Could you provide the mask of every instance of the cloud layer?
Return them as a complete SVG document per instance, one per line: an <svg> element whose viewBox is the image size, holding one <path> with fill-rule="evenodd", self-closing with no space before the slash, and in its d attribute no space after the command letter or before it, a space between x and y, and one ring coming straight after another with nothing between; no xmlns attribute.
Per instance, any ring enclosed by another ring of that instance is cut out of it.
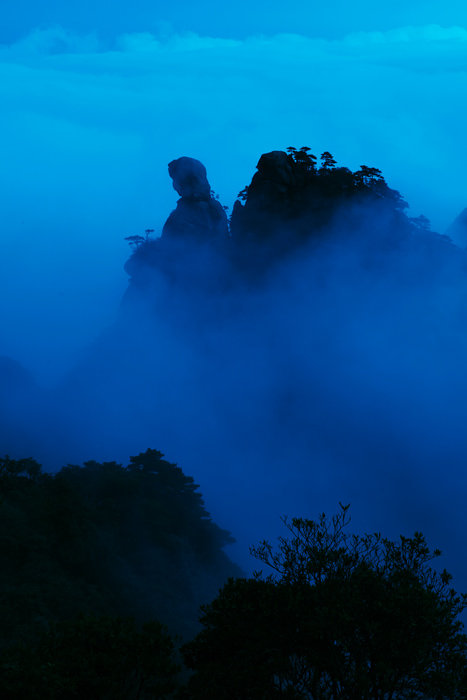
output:
<svg viewBox="0 0 467 700"><path fill-rule="evenodd" d="M57 370L66 365L72 351L109 321L126 283L122 267L127 251L122 237L150 228L160 229L176 198L166 172L167 161L186 153L205 162L211 183L224 203L231 205L237 192L249 181L260 152L291 145L309 144L316 153L329 148L340 163L356 168L362 163L381 167L390 184L400 190L411 204L415 215L423 212L442 231L467 203L464 184L467 29L432 25L350 35L341 40L329 41L294 34L223 40L194 34L172 35L133 34L121 36L110 51L93 36L74 36L59 27L35 31L17 43L0 47L0 75L4 106L0 118L5 163L0 180L3 193L2 236L5 250L1 265L0 311L9 331L0 336L0 348L39 370L54 357ZM31 335L37 355L30 353Z"/></svg>

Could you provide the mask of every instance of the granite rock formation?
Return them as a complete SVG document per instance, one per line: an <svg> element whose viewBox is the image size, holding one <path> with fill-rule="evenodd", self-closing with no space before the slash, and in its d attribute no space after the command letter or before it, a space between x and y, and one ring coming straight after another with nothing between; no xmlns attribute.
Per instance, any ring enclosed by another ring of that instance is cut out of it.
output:
<svg viewBox="0 0 467 700"><path fill-rule="evenodd" d="M297 181L291 159L284 151L272 151L261 156L257 164L257 171L254 175L250 184L241 194L244 200L243 206L238 199L234 205L231 224L231 230L234 238L243 239L256 239L271 238L274 234L274 230L282 228L290 210L290 203Z"/></svg>
<svg viewBox="0 0 467 700"><path fill-rule="evenodd" d="M189 157L181 157L170 162L168 167L169 174L173 181L173 187L181 197L192 199L208 200L211 195L211 189L207 177L206 167L199 161Z"/></svg>
<svg viewBox="0 0 467 700"><path fill-rule="evenodd" d="M264 249L264 259L280 258L304 243L317 242L337 229L348 234L373 228L373 221L378 220L384 223L380 238L397 238L409 232L408 220L403 211L407 205L398 192L388 187L379 169L363 166L355 173L345 167L336 167L336 162L329 152L321 154L321 166L308 147L297 149L290 147L288 152L274 151L262 155L257 164L257 170L250 184L241 192L233 210L230 230L233 241L246 241Z"/></svg>
<svg viewBox="0 0 467 700"><path fill-rule="evenodd" d="M175 209L169 216L163 227L161 236L155 239L143 240L138 244L125 266L125 270L131 277L129 290L125 296L125 300L133 298L135 290L142 290L145 294L162 280L184 288L195 289L217 287L224 276L223 264L226 260L225 247L229 239L229 233L227 216L223 207L213 195L204 165L194 158L182 157L170 162L168 168L169 174L173 181L173 187L180 196Z"/></svg>
<svg viewBox="0 0 467 700"><path fill-rule="evenodd" d="M226 214L222 206L211 194L211 188L207 178L206 169L200 161L187 157L182 157L169 163L169 174L173 181L173 187L181 196L176 208L169 216L163 228L162 238L204 241L221 240L228 237L228 224Z"/></svg>
<svg viewBox="0 0 467 700"><path fill-rule="evenodd" d="M129 286L147 289L154 286L155 277L187 289L214 292L234 286L241 280L256 283L276 265L302 250L351 241L371 256L377 256L386 251L428 247L442 250L442 256L451 257L449 240L429 231L429 225L423 218L409 219L405 212L407 204L399 193L388 186L380 170L363 165L355 173L345 167L339 167L329 151L321 154L319 163L308 147L289 148L288 152L276 150L261 155L251 182L240 194L234 205L229 225L224 209L213 195L204 165L194 158L182 157L170 162L168 168L174 188L181 198L163 226L162 237L139 244L125 267L132 279ZM460 237L465 234L467 248L467 233L463 234L466 216L464 212L456 222Z"/></svg>

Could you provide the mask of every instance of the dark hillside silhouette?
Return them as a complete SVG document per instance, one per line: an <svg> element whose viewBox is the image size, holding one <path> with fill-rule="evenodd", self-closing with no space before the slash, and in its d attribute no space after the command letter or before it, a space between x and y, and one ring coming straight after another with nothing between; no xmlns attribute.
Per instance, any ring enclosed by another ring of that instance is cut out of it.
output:
<svg viewBox="0 0 467 700"><path fill-rule="evenodd" d="M197 627L197 611L200 603L209 601L229 575L238 575L239 570L222 551L233 540L230 534L216 525L205 508L198 486L175 465L165 460L158 450L149 450L131 459L127 467L113 462L88 462L82 467L68 465L53 476L44 472L33 459L13 460L7 457L0 459L0 522L2 534L0 541L0 648L17 641L32 639L51 622L70 619L81 613L91 615L131 615L141 622L155 617L167 624L172 632L189 637Z"/></svg>
<svg viewBox="0 0 467 700"><path fill-rule="evenodd" d="M360 700L419 699L460 700L465 697L467 674L467 638L458 617L467 605L467 595L457 593L450 586L451 576L445 571L438 573L430 567L430 561L440 555L440 551L431 551L421 533L391 541L379 534L351 535L345 531L349 521L348 506L341 506L340 512L331 519L322 514L317 521L300 518L285 521L288 531L275 547L266 541L252 549L252 555L268 568L251 579L230 580L211 604L204 607L202 618L203 630L184 649L186 663L195 671L189 682L187 698L209 700L255 700L259 698L307 698L311 700L336 700L340 698Z"/></svg>
<svg viewBox="0 0 467 700"><path fill-rule="evenodd" d="M152 616L154 606L142 606L141 613L134 620L135 575L119 581L126 589L115 588L116 568L132 562L131 551L143 547L152 559L148 536L176 555L164 565L159 555L153 563L170 586L153 588L160 612L175 605L178 615L189 615L182 578L194 574L187 533L183 533L184 547L167 521L171 509L161 508L161 499L171 504L184 491L189 503L196 490L191 480L151 450L132 459L125 476L114 464L86 466L79 475L71 468L81 510L69 507L71 494L61 488L71 524L62 519L70 552L57 549L59 534L50 529L50 515L56 526L59 506L50 489L54 480L44 475L34 460L1 461L0 484L6 506L2 524L13 526L10 542L34 566L37 580L23 581L23 590L30 586L26 612L18 608L11 588L18 583L6 557L13 554L0 542L2 573L2 625L9 624L10 637L3 640L0 657L0 693L9 700L175 700L267 700L275 698L382 700L464 700L467 684L467 637L459 617L467 604L467 596L451 587L452 576L430 565L440 552L429 548L422 533L392 540L378 533L348 534L349 506L343 506L331 519L282 518L287 530L276 546L264 541L250 552L265 569L248 578L231 577L220 590L213 591L200 610L200 627L190 629L188 638L171 637L168 629ZM152 504L156 511L148 519L147 506L135 479L136 474L145 492L154 478L161 498ZM37 532L28 532L18 515L26 521L33 510ZM56 577L60 561L67 579L47 581L44 572ZM64 618L64 600L69 613L84 605L88 612ZM106 613L90 612L99 600ZM120 615L110 610L116 601L122 602ZM194 531L200 528L196 518L189 522ZM156 579L149 574L147 585L154 585ZM185 515L198 508L192 502ZM33 547L25 540L28 533L33 539ZM139 529L127 528L132 519ZM21 624L29 611L29 625ZM54 589L56 600L46 597ZM68 585L62 592L58 583Z"/></svg>

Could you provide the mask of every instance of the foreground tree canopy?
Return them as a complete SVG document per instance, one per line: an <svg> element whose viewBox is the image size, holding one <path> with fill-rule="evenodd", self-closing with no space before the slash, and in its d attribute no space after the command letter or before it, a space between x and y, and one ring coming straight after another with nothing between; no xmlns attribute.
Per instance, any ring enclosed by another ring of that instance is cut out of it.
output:
<svg viewBox="0 0 467 700"><path fill-rule="evenodd" d="M273 572L267 576L257 573L256 578L231 580L212 603L205 607L201 620L204 630L184 648L186 664L194 670L189 686L189 698L286 698L384 700L392 698L464 698L467 640L458 617L467 604L467 598L449 588L450 576L445 570L439 575L428 564L439 552L431 552L421 533L393 542L378 535L350 535L345 529L349 521L348 507L343 507L330 521L323 515L316 521L301 519L285 520L290 536L281 538L277 551L267 541L252 550L253 555Z"/></svg>
<svg viewBox="0 0 467 700"><path fill-rule="evenodd" d="M450 588L451 576L445 571L438 573L429 565L441 552L431 551L421 533L392 542L379 534L357 535L348 533L349 507L343 505L333 518L283 520L288 531L275 549L267 540L250 551L269 573L256 572L252 579L238 578L239 571L221 550L232 537L211 522L195 483L155 449L132 458L127 468L115 463L87 462L84 467L69 466L54 475L45 474L35 460L0 459L0 572L1 612L0 690L10 700L63 700L71 698L251 700L281 697L314 700L458 700L467 696L467 640L459 616L467 605L467 597ZM180 630L186 638L180 655L170 634ZM203 600L201 623L200 633L194 623L195 611ZM180 675L182 658L187 668Z"/></svg>
<svg viewBox="0 0 467 700"><path fill-rule="evenodd" d="M205 508L198 486L175 465L170 463L155 449L131 458L127 467L114 463L87 462L83 467L67 466L54 475L44 473L34 460L0 459L0 648L14 641L27 640L42 632L49 622L66 620L80 614L133 616L141 622L156 617L169 626L171 631L189 638L196 629L199 604L210 601L227 577L241 573L222 551L233 538L213 522Z"/></svg>
<svg viewBox="0 0 467 700"><path fill-rule="evenodd" d="M81 616L73 620L52 624L33 644L14 646L4 651L0 663L0 679L2 696L11 700L76 700L91 699L107 700L159 699L172 698L177 686L177 675L180 667L175 663L174 645L165 628L157 622L148 622L139 628L133 619L105 617Z"/></svg>

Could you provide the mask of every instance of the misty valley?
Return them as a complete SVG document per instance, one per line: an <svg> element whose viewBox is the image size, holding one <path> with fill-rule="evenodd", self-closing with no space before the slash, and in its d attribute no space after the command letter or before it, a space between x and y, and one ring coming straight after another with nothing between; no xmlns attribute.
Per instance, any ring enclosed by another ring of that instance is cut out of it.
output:
<svg viewBox="0 0 467 700"><path fill-rule="evenodd" d="M426 216L411 216L403 196L387 184L380 169L363 165L356 171L340 166L328 150L316 157L307 146L262 154L250 183L241 190L231 211L218 200L201 161L183 156L168 163L169 175L180 198L161 229L129 234L128 284L114 320L58 380L46 386L13 357L0 356L0 697L8 699L146 699L152 698L366 700L467 698L467 637L463 625L467 585L465 510L467 483L467 210L443 234L432 231Z"/></svg>

